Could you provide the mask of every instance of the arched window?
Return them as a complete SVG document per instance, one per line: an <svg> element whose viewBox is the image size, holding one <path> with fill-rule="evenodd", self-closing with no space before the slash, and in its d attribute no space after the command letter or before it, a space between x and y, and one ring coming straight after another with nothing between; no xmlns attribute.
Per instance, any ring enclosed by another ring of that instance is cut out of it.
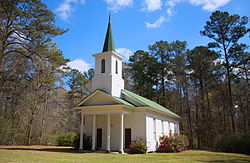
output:
<svg viewBox="0 0 250 163"><path fill-rule="evenodd" d="M102 59L101 62L101 73L105 73L105 59Z"/></svg>
<svg viewBox="0 0 250 163"><path fill-rule="evenodd" d="M116 59L116 67L115 65L116 69L115 70L116 74L118 74L118 61Z"/></svg>

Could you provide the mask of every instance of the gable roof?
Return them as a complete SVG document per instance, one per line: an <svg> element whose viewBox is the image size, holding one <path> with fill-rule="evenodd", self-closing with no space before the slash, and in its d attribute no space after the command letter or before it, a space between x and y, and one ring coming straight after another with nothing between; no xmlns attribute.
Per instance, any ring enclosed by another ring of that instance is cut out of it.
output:
<svg viewBox="0 0 250 163"><path fill-rule="evenodd" d="M141 96L127 90L123 90L122 93L133 99L137 100L140 103L146 106L152 107L151 108L156 110L161 111L175 117L180 118L181 118L181 117L171 111L164 107L160 105L155 102Z"/></svg>
<svg viewBox="0 0 250 163"><path fill-rule="evenodd" d="M136 106L131 103L121 98L113 96L106 92L102 90L100 90L100 91L113 98L123 104L126 104L124 105L135 107L133 106Z"/></svg>
<svg viewBox="0 0 250 163"><path fill-rule="evenodd" d="M103 96L106 96L116 102L120 104L123 104L129 106L134 107L134 105L118 97L113 96L106 92L102 90L97 89L88 96L81 101L81 102L76 105L79 106L83 106L84 104L85 103L93 97L98 93L101 93L105 95Z"/></svg>
<svg viewBox="0 0 250 163"><path fill-rule="evenodd" d="M145 107L149 107L154 110L156 111L160 111L173 117L177 118L181 118L181 117L164 107L148 99L134 93L130 91L126 90L122 90L122 94L128 97L128 100L126 97L126 99L110 95L110 94L102 90L96 89L92 94L87 97L76 106L81 106L98 92L103 94L108 97L114 100L115 102L126 105L126 106L135 107L141 107L137 105L139 104L138 103ZM136 101L137 103L134 102ZM132 100L129 100L130 99Z"/></svg>

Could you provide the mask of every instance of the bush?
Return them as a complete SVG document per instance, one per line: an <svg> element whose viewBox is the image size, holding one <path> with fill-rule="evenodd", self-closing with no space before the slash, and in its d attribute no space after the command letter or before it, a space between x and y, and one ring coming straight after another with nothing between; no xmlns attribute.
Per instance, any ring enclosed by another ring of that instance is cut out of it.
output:
<svg viewBox="0 0 250 163"><path fill-rule="evenodd" d="M6 120L8 119L4 119L6 118L0 116L0 145L8 145L13 143L13 137L14 133L13 132L13 128L11 127L11 123Z"/></svg>
<svg viewBox="0 0 250 163"><path fill-rule="evenodd" d="M57 141L57 145L62 146L74 146L74 142L75 138L77 135L77 134L73 132L71 132L67 133L58 135L56 141Z"/></svg>
<svg viewBox="0 0 250 163"><path fill-rule="evenodd" d="M215 144L214 146L215 150L221 151L222 152L239 153L246 154L250 154L250 133L232 133L234 134L223 136L218 136L215 140Z"/></svg>
<svg viewBox="0 0 250 163"><path fill-rule="evenodd" d="M57 139L58 139L58 135L45 134L42 139L42 145L53 145L53 146L58 144Z"/></svg>
<svg viewBox="0 0 250 163"><path fill-rule="evenodd" d="M130 153L137 154L142 154L147 152L147 150L148 150L146 141L140 138L135 138L137 139L133 140L130 146Z"/></svg>
<svg viewBox="0 0 250 163"><path fill-rule="evenodd" d="M160 144L157 151L160 152L180 152L186 150L189 145L189 142L187 137L183 135L176 135L172 136L164 136L160 137Z"/></svg>
<svg viewBox="0 0 250 163"><path fill-rule="evenodd" d="M92 140L91 136L86 136L88 135L83 134L83 149L86 150L91 150L92 144ZM80 141L80 136L78 133L74 140L74 145L75 149L79 149Z"/></svg>

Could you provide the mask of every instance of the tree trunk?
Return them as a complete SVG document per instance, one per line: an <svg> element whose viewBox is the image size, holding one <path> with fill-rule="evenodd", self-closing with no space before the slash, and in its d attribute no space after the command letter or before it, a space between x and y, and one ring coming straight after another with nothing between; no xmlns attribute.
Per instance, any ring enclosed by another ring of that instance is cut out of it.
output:
<svg viewBox="0 0 250 163"><path fill-rule="evenodd" d="M226 62L226 67L225 65L226 69L227 77L227 83L228 87L229 99L230 109L231 115L230 113L231 119L232 131L235 132L235 127L234 112L235 114L234 109L232 95L231 79L230 72L230 64L228 58L227 51L224 44L223 43L224 51L224 55Z"/></svg>
<svg viewBox="0 0 250 163"><path fill-rule="evenodd" d="M190 135L189 138L190 144L190 148L193 149L193 138L192 125L191 110L189 102L189 98L188 89L186 86L186 91L185 92L186 96L186 100L188 112L188 119L189 131Z"/></svg>
<svg viewBox="0 0 250 163"><path fill-rule="evenodd" d="M43 112L41 113L43 114L42 117L42 125L41 130L40 141L39 145L40 144L41 146L43 138L44 134L45 119L45 116L47 112L47 108L48 98L46 98Z"/></svg>

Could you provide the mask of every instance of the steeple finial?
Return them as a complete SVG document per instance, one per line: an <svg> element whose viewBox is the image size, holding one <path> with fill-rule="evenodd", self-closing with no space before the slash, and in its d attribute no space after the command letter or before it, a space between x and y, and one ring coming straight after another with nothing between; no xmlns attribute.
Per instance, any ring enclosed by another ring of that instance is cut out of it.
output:
<svg viewBox="0 0 250 163"><path fill-rule="evenodd" d="M103 52L110 51L114 51L115 49L114 42L112 34L111 23L111 17L109 13L109 19L107 31L104 44L103 48Z"/></svg>

